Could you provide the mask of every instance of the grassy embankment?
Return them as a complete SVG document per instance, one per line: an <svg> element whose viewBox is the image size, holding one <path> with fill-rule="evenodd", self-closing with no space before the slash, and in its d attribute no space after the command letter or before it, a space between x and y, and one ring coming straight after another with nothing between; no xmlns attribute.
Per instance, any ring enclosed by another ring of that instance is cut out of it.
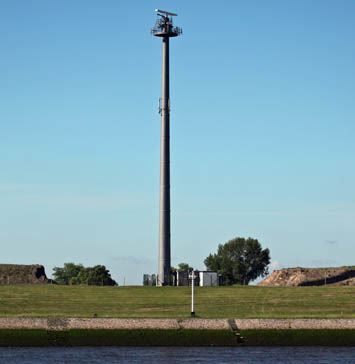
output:
<svg viewBox="0 0 355 364"><path fill-rule="evenodd" d="M147 318L188 318L190 314L191 289L186 287L113 287L75 286L42 285L38 286L13 286L0 286L0 317L92 317L96 313L98 317ZM197 287L195 291L195 309L197 317L204 318L350 318L355 318L355 287L342 286L333 287Z"/></svg>
<svg viewBox="0 0 355 364"><path fill-rule="evenodd" d="M30 286L0 286L0 317L92 317L96 313L98 317L147 318L188 318L190 313L191 288L183 287L108 287L64 286L49 285L43 286ZM195 312L201 318L355 318L355 287L286 287L281 288L261 287L196 287ZM231 346L240 345L231 331L227 330L75 330L56 331L36 330L11 330L0 330L0 346L39 346L84 345L163 346L167 345L180 346L203 346L216 345ZM346 345L355 346L355 330L249 330L240 332L245 339L245 345Z"/></svg>
<svg viewBox="0 0 355 364"><path fill-rule="evenodd" d="M74 329L67 331L53 331L51 332L43 330L0 330L0 347L5 346L235 346L238 344L234 335L228 330L146 330L139 329L133 330L81 330Z"/></svg>
<svg viewBox="0 0 355 364"><path fill-rule="evenodd" d="M354 330L248 330L241 333L244 337L244 341L237 340L231 331L225 330L81 330L59 331L52 332L43 330L0 330L0 347L9 346L120 346L245 346L313 346L317 345L326 346L355 346L355 335Z"/></svg>

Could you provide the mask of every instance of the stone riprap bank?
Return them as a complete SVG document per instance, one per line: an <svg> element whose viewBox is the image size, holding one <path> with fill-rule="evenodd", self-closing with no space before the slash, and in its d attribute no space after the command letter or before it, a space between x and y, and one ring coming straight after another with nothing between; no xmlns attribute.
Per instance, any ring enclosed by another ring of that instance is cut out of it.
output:
<svg viewBox="0 0 355 364"><path fill-rule="evenodd" d="M183 320L173 319L133 319L111 318L0 318L0 329L32 329L55 330L87 329L124 330L146 329L155 330L177 330L181 329L194 330L229 330L237 328L239 330L248 330L265 329L272 330L327 329L331 330L336 329L346 329L355 330L355 319L187 319Z"/></svg>

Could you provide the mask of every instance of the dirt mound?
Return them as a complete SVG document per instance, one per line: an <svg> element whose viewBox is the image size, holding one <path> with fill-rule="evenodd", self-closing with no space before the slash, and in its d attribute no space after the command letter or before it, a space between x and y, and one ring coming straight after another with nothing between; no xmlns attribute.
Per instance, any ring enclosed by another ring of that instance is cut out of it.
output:
<svg viewBox="0 0 355 364"><path fill-rule="evenodd" d="M299 267L295 268L288 268L274 271L262 281L257 284L260 286L310 286L333 285L355 285L355 267L319 268L306 268Z"/></svg>
<svg viewBox="0 0 355 364"><path fill-rule="evenodd" d="M28 265L6 264L0 264L0 285L15 284L45 284L52 283L52 281L46 277L44 266L40 265Z"/></svg>

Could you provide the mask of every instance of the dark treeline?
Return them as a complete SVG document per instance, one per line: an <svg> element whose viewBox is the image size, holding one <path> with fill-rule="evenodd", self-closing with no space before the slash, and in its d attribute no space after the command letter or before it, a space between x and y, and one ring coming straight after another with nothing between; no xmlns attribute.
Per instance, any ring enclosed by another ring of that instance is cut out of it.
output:
<svg viewBox="0 0 355 364"><path fill-rule="evenodd" d="M54 279L57 284L66 285L94 285L111 286L115 286L118 284L111 277L109 272L104 265L97 265L93 267L85 267L81 264L65 263L63 268L59 267L54 267L53 270L54 271L53 275Z"/></svg>

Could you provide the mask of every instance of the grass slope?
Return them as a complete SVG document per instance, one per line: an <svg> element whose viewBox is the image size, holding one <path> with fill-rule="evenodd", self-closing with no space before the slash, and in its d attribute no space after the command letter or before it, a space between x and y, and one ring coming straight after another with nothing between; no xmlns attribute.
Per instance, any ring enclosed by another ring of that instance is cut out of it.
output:
<svg viewBox="0 0 355 364"><path fill-rule="evenodd" d="M149 318L186 318L190 316L191 302L191 289L187 287L111 287L46 285L42 286L31 285L21 286L0 286L0 317L92 317L96 313L98 317ZM197 317L206 318L355 318L355 287L241 287L196 287L195 292L195 309Z"/></svg>
<svg viewBox="0 0 355 364"><path fill-rule="evenodd" d="M35 346L39 347L54 346L165 346L260 346L313 346L317 345L326 346L355 346L355 330L247 330L242 332L244 339L238 340L232 332L227 330L74 330L66 331L26 330L0 330L0 347L28 347Z"/></svg>
<svg viewBox="0 0 355 364"><path fill-rule="evenodd" d="M0 347L19 346L101 346L234 346L238 345L236 338L231 331L225 330L77 330L63 331L27 330L13 330L0 330Z"/></svg>

